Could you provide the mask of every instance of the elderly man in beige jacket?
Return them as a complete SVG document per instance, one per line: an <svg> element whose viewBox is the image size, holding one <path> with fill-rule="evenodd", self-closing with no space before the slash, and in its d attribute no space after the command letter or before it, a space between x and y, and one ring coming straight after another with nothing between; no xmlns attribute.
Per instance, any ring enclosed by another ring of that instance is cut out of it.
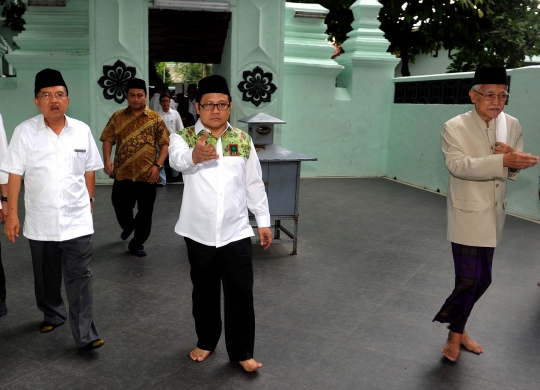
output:
<svg viewBox="0 0 540 390"><path fill-rule="evenodd" d="M465 325L474 305L491 284L491 269L494 250L501 236L506 214L506 179L516 180L519 170L538 164L538 157L522 152L523 144L521 128L517 119L502 112L509 94L505 67L479 68L475 73L473 85L469 93L474 109L451 119L444 124L441 134L441 144L446 166L450 172L447 202L447 238L451 242L455 268L455 288L433 320L449 324L448 340L441 353L452 362L457 359L462 345L468 350L478 354L483 352L482 346L470 338L465 331Z"/></svg>

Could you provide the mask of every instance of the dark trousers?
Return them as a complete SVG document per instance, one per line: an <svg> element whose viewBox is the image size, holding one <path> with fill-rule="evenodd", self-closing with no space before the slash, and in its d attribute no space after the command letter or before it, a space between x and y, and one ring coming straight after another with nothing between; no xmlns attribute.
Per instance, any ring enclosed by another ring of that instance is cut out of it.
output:
<svg viewBox="0 0 540 390"><path fill-rule="evenodd" d="M219 248L204 245L185 237L191 269L190 273L193 286L192 298L193 306L193 313L198 340L197 347L204 350L213 351L216 347L220 337L222 326L220 305L221 283L223 283L224 301L224 314L226 347L230 361L241 361L253 358L255 334L255 317L253 303L253 276L251 239L247 238L234 242Z"/></svg>
<svg viewBox="0 0 540 390"><path fill-rule="evenodd" d="M6 282L4 270L1 257L1 246L0 248L0 310L5 307L6 297Z"/></svg>
<svg viewBox="0 0 540 390"><path fill-rule="evenodd" d="M156 185L150 183L128 180L122 180L120 181L114 180L111 199L119 225L125 231L130 232L134 231L134 235L128 246L129 251L135 251L144 249L144 244L151 232L153 208L156 196ZM134 206L137 205L137 213L134 218Z"/></svg>
<svg viewBox="0 0 540 390"><path fill-rule="evenodd" d="M35 294L38 308L44 313L44 321L61 326L66 321L66 311L61 294L62 273L64 278L64 284L69 306L69 320L73 336L78 347L83 347L99 338L98 331L93 319L93 293L92 282L93 278L91 269L92 255L92 235L89 235L59 242L53 241L43 241L29 240L34 272Z"/></svg>
<svg viewBox="0 0 540 390"><path fill-rule="evenodd" d="M467 320L475 304L485 292L491 283L492 263L495 248L487 247L475 247L452 243L452 251L454 260L455 272L455 288L433 320L443 323L449 323L448 329L456 333L463 334Z"/></svg>

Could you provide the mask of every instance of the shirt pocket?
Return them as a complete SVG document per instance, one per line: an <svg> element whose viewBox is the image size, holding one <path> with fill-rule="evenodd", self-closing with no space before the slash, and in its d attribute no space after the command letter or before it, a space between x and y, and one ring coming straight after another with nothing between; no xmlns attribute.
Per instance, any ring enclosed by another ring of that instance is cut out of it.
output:
<svg viewBox="0 0 540 390"><path fill-rule="evenodd" d="M86 150L82 149L78 150L76 150L72 152L71 157L71 172L75 174L85 173L85 169L86 155Z"/></svg>

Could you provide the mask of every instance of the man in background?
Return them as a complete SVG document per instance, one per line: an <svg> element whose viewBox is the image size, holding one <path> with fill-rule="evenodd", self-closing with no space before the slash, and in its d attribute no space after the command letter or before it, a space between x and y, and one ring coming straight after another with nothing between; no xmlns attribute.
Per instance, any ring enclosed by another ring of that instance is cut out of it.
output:
<svg viewBox="0 0 540 390"><path fill-rule="evenodd" d="M164 121L168 129L170 134L172 134L184 128L180 115L177 111L171 108L171 101L170 97L166 94L162 94L160 97L160 109L157 111ZM165 168L162 168L160 172L160 181L159 185L163 186L166 185L166 175ZM180 174L175 170L171 168L171 174L173 178L177 178Z"/></svg>
<svg viewBox="0 0 540 390"><path fill-rule="evenodd" d="M100 139L103 143L103 157L105 161L104 171L114 180L111 198L117 219L122 230L120 238L126 241L133 232L134 235L128 246L128 251L138 257L143 257L147 255L144 249L144 244L150 235L151 230L153 209L156 196L156 184L159 179L159 175L168 153L169 133L163 120L159 114L149 109L146 104L147 93L146 84L144 80L134 78L129 80L127 87L128 91L128 107L117 111L110 118L102 133ZM114 162L110 159L113 145L116 145ZM137 204L137 214L133 217L133 211ZM161 149L157 156L157 148L158 144Z"/></svg>

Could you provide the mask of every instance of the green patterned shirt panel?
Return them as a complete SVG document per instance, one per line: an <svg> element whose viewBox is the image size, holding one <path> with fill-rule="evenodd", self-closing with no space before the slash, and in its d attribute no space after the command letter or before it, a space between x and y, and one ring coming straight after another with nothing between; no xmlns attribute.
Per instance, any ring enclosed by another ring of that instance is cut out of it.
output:
<svg viewBox="0 0 540 390"><path fill-rule="evenodd" d="M229 156L233 157L236 156L249 158L251 150L251 137L243 131L237 128L229 127L221 136L221 140L223 156ZM194 148L198 140L204 136L205 129L203 129L196 134L195 126L191 126L177 131L176 133L181 136L190 148ZM210 132L206 144L216 147L218 139Z"/></svg>

